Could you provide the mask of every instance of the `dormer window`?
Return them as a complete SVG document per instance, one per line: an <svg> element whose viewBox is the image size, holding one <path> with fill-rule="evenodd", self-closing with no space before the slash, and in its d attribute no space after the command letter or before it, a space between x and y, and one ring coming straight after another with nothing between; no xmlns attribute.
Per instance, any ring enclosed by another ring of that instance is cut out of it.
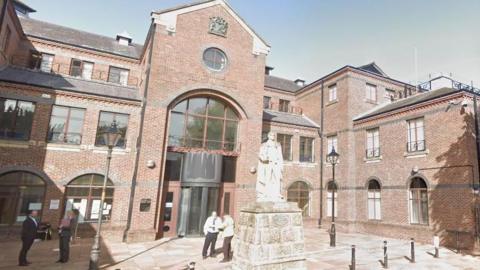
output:
<svg viewBox="0 0 480 270"><path fill-rule="evenodd" d="M127 46L129 46L132 42L132 37L125 31L121 32L123 33L117 34L116 39L120 45Z"/></svg>

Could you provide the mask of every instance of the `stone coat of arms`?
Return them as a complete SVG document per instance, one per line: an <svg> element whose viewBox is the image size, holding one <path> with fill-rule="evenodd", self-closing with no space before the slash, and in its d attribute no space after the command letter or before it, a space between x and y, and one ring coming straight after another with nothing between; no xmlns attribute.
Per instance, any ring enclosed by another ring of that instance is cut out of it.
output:
<svg viewBox="0 0 480 270"><path fill-rule="evenodd" d="M219 17L211 17L210 19L209 28L209 32L213 34L224 36L226 36L228 28L228 23L223 18Z"/></svg>

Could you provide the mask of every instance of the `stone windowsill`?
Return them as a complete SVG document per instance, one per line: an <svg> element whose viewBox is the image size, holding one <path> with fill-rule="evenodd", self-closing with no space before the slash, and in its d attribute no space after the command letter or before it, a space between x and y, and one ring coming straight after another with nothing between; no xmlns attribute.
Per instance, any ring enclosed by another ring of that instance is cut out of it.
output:
<svg viewBox="0 0 480 270"><path fill-rule="evenodd" d="M365 158L364 157L364 162L367 163L376 163L380 162L383 158L381 155L377 157Z"/></svg>
<svg viewBox="0 0 480 270"><path fill-rule="evenodd" d="M338 99L335 100L331 101L330 101L325 105L328 106L338 103Z"/></svg>
<svg viewBox="0 0 480 270"><path fill-rule="evenodd" d="M112 154L114 155L116 154L120 155L124 155L131 152L131 149L129 148L113 148ZM107 148L105 147L100 147L95 146L91 147L93 153L106 154L107 154Z"/></svg>
<svg viewBox="0 0 480 270"><path fill-rule="evenodd" d="M404 157L409 158L418 158L425 157L429 154L429 150L428 149L423 151L410 152L406 152L404 153Z"/></svg>
<svg viewBox="0 0 480 270"><path fill-rule="evenodd" d="M378 105L378 102L376 100L364 99L365 102L368 103L376 105Z"/></svg>
<svg viewBox="0 0 480 270"><path fill-rule="evenodd" d="M33 146L36 144L35 141L30 141L12 140L7 140L1 139L0 142L0 147L15 148L30 148L28 147Z"/></svg>
<svg viewBox="0 0 480 270"><path fill-rule="evenodd" d="M83 149L85 149L85 146L83 145L70 144L52 143L48 143L45 148L48 150L59 151L65 151L78 152Z"/></svg>

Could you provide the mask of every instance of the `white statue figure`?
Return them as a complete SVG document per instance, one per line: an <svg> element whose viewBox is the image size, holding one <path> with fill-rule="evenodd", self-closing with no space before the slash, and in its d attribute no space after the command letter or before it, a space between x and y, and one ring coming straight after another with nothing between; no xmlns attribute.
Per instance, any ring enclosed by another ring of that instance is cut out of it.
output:
<svg viewBox="0 0 480 270"><path fill-rule="evenodd" d="M275 133L269 132L267 141L261 145L259 156L258 171L256 187L257 201L271 201L273 202L284 201L282 194L281 196L282 185L281 187L283 168L283 158L281 146L275 139Z"/></svg>

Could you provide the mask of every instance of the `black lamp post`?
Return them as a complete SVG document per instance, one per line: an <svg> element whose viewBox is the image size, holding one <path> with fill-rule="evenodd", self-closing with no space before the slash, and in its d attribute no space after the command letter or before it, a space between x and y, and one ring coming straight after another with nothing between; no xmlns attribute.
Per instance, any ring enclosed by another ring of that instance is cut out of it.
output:
<svg viewBox="0 0 480 270"><path fill-rule="evenodd" d="M107 183L110 166L110 162L112 157L112 153L113 147L117 145L122 136L121 132L118 130L116 121L113 121L112 125L102 134L104 142L108 149L107 152L107 159L105 172L101 198L99 213L98 218L98 222L96 234L94 238L94 244L93 244L90 256L89 270L97 270L100 254L100 246L99 239L100 241L101 228L103 217L104 202L105 196L105 191Z"/></svg>
<svg viewBox="0 0 480 270"><path fill-rule="evenodd" d="M335 193L336 189L335 178L335 165L338 163L339 155L335 150L335 148L332 148L332 151L327 155L326 160L326 161L332 165L332 183L331 187L332 195L332 219L330 233L330 245L331 247L335 247L336 238L335 221Z"/></svg>

